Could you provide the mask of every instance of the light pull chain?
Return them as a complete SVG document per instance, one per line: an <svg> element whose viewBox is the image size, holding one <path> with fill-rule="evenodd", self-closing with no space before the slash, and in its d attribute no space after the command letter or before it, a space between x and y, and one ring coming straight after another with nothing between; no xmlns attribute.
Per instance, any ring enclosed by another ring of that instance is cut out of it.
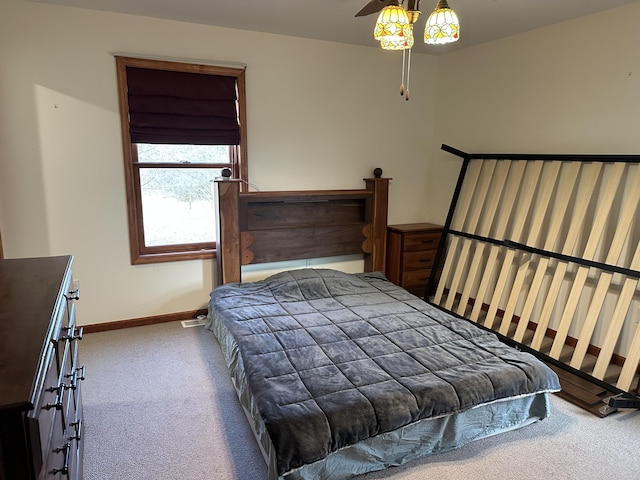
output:
<svg viewBox="0 0 640 480"><path fill-rule="evenodd" d="M406 85L405 100L409 101L409 90L410 76L411 56L411 49L408 49L407 58L407 71L406 78L407 82Z"/></svg>
<svg viewBox="0 0 640 480"><path fill-rule="evenodd" d="M400 95L404 97L408 102L409 98L410 69L411 61L411 49L406 49L402 51L403 58L402 69L401 83L400 90ZM406 88L405 85L405 78L406 80Z"/></svg>
<svg viewBox="0 0 640 480"><path fill-rule="evenodd" d="M400 95L404 97L405 89L404 81L405 79L405 62L406 50L402 50L402 72L401 76Z"/></svg>

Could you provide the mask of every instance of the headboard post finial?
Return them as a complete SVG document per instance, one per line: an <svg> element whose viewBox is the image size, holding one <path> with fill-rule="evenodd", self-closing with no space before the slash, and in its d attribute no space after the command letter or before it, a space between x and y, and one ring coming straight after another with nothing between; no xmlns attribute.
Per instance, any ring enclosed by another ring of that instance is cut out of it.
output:
<svg viewBox="0 0 640 480"><path fill-rule="evenodd" d="M377 167L373 169L374 178L381 178L383 173L383 170L379 167Z"/></svg>
<svg viewBox="0 0 640 480"><path fill-rule="evenodd" d="M222 181L223 180L228 180L231 178L232 174L232 173L231 169L227 168L223 168L221 172Z"/></svg>

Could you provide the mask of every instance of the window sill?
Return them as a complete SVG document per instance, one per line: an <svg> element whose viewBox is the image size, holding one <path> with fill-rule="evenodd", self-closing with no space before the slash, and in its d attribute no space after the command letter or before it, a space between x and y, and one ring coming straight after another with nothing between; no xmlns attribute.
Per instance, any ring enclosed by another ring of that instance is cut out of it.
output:
<svg viewBox="0 0 640 480"><path fill-rule="evenodd" d="M190 251L166 253L141 254L136 257L132 257L132 264L135 265L172 262L179 261L194 260L211 259L216 258L216 249L204 249L197 251Z"/></svg>

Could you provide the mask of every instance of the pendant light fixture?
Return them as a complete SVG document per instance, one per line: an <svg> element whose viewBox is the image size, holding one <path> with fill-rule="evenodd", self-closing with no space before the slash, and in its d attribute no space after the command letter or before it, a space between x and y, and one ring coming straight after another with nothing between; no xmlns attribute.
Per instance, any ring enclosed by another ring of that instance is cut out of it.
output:
<svg viewBox="0 0 640 480"><path fill-rule="evenodd" d="M413 44L413 36L411 26L406 12L397 0L395 0L383 8L378 17L374 30L374 38L380 42L382 48L386 50L402 50L410 47L409 43Z"/></svg>
<svg viewBox="0 0 640 480"><path fill-rule="evenodd" d="M439 0L434 11L429 16L425 25L424 38L425 43L430 44L445 44L454 42L459 39L460 30L460 26L458 18L456 14L449 6L446 0Z"/></svg>
<svg viewBox="0 0 640 480"><path fill-rule="evenodd" d="M411 50L415 41L413 31L413 27L421 13L419 7L420 0L407 0L407 10L400 5L405 1L393 0L389 1L381 0L372 0L355 16L368 15L377 11L375 4L380 3L386 3L385 7L379 13L374 30L374 38L380 42L380 46L385 50L403 50L403 55L400 94L409 101L409 82L411 58ZM459 39L460 27L457 15L449 6L446 0L438 0L436 7L427 20L424 32L424 42L428 44L443 44L455 42Z"/></svg>

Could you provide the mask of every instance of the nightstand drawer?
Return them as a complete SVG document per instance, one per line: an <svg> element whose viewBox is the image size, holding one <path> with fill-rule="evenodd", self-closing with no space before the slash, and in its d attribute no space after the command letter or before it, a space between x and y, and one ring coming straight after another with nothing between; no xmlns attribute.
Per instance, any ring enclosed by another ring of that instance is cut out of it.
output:
<svg viewBox="0 0 640 480"><path fill-rule="evenodd" d="M420 286L424 287L427 283L431 274L431 270L418 270L414 271L404 272L402 278L402 287L409 289L412 287Z"/></svg>
<svg viewBox="0 0 640 480"><path fill-rule="evenodd" d="M403 263L403 271L422 270L430 270L434 263L437 250L429 250L425 251L409 251L404 253L402 261Z"/></svg>
<svg viewBox="0 0 640 480"><path fill-rule="evenodd" d="M403 250L408 251L418 250L437 249L441 236L441 232L428 232L424 233L407 233L404 237L404 241Z"/></svg>

